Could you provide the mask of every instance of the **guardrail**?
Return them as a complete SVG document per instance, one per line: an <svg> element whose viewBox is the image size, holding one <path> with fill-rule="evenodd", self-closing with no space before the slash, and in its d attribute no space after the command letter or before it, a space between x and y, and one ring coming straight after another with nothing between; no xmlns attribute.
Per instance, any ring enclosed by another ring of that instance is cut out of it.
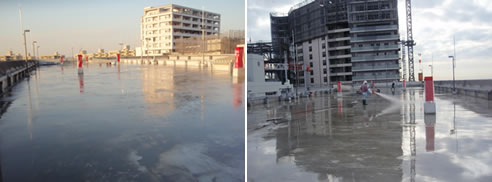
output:
<svg viewBox="0 0 492 182"><path fill-rule="evenodd" d="M38 62L34 61L27 61L29 62L21 61L3 61L1 62L0 63L0 94L3 94L5 90L9 89L15 85L17 83L24 77L29 76L29 72L35 68Z"/></svg>
<svg viewBox="0 0 492 182"><path fill-rule="evenodd" d="M489 100L492 100L492 80L456 80L455 82L456 90L454 91L453 82L452 80L448 80L444 81L434 81L434 84L436 91L442 92L455 92L456 94L469 96L481 98Z"/></svg>

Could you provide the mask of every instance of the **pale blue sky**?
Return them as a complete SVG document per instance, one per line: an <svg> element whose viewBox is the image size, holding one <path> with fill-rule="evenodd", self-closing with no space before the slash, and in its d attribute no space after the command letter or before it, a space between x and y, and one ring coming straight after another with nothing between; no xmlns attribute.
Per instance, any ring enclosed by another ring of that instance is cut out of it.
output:
<svg viewBox="0 0 492 182"><path fill-rule="evenodd" d="M203 6L205 10L221 14L221 31L245 29L245 0L181 0L177 1L163 0L41 0L0 0L0 21L2 25L0 29L0 55L5 55L9 48L16 53L24 52L20 28L18 6L22 5L22 16L24 29L32 29L31 39L28 36L28 51L32 53L32 40L38 41L40 46L39 50L42 55L51 55L56 51L66 55L70 55L72 46L75 52L82 48L94 53L99 47L108 50L115 50L119 48L118 43L127 43L133 48L139 45L140 32L140 18L143 14L143 7L176 4L199 9Z"/></svg>

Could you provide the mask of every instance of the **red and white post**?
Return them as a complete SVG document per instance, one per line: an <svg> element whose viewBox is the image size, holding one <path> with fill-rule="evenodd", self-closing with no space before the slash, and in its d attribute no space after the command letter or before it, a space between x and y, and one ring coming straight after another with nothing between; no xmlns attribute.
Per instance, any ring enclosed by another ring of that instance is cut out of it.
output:
<svg viewBox="0 0 492 182"><path fill-rule="evenodd" d="M82 64L83 60L82 62L83 55L79 54L78 57L78 74L83 74L83 70L82 66L83 62Z"/></svg>
<svg viewBox="0 0 492 182"><path fill-rule="evenodd" d="M435 114L436 110L436 108L434 100L434 92L433 77L425 77L424 81L425 83L425 97L424 110L424 114Z"/></svg>
<svg viewBox="0 0 492 182"><path fill-rule="evenodd" d="M60 58L60 64L63 65L63 61L64 57L62 55Z"/></svg>
<svg viewBox="0 0 492 182"><path fill-rule="evenodd" d="M406 90L406 80L403 80L402 86L403 90Z"/></svg>
<svg viewBox="0 0 492 182"><path fill-rule="evenodd" d="M117 56L117 63L120 63L120 53L118 53Z"/></svg>
<svg viewBox="0 0 492 182"><path fill-rule="evenodd" d="M373 80L372 85L371 93L372 92L371 94L375 94L375 83Z"/></svg>
<svg viewBox="0 0 492 182"><path fill-rule="evenodd" d="M343 96L342 91L341 85L341 81L338 81L337 84L337 95L338 97L342 97Z"/></svg>

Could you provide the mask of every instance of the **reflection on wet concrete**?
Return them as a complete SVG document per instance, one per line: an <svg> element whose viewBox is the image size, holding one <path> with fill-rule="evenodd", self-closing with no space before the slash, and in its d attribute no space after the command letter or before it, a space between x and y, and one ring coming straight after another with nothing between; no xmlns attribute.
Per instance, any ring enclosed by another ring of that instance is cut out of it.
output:
<svg viewBox="0 0 492 182"><path fill-rule="evenodd" d="M475 110L469 110L456 104L457 111L453 111L454 103L467 103L462 100L444 95L436 95L437 115L423 115L423 90L414 90L410 89L405 92L395 91L395 95L388 91L386 95L400 100L399 109L393 109L395 103L376 95L371 95L366 108L361 105L359 96L344 95L342 105L337 98L328 96L302 99L297 102L256 106L248 109L248 181L488 181L492 180L492 155L489 155L492 148L490 144L492 136L492 118L484 114L477 114ZM454 129L453 116L457 112L456 124L461 132L458 138ZM463 149L462 140L467 141L468 148ZM459 120L467 122L459 124Z"/></svg>
<svg viewBox="0 0 492 182"><path fill-rule="evenodd" d="M1 104L8 103L8 107L0 118L0 163L4 181L244 181L244 173L244 127L244 106L240 105L233 107L236 97L231 78L227 73L212 73L206 70L179 67L147 65L123 65L118 66L101 67L93 66L89 69L85 69L83 77L79 77L76 67L65 66L63 71L55 66L41 68L37 76L14 87L11 94L1 99ZM41 106L36 108L36 101ZM78 93L83 89L83 94Z"/></svg>

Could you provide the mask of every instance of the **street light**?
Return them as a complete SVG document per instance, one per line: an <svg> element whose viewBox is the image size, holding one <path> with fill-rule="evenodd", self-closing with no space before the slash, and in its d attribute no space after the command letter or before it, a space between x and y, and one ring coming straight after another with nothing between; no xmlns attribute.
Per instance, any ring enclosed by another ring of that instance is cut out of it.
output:
<svg viewBox="0 0 492 182"><path fill-rule="evenodd" d="M38 41L33 41L32 43L33 53L33 57L36 58L36 54L35 47L36 49L35 45L37 42Z"/></svg>
<svg viewBox="0 0 492 182"><path fill-rule="evenodd" d="M455 57L453 56L449 56L449 58L452 58L453 68L453 93L457 92L456 91L455 84Z"/></svg>
<svg viewBox="0 0 492 182"><path fill-rule="evenodd" d="M431 71L431 75L433 78L433 65L427 65L430 67Z"/></svg>
<svg viewBox="0 0 492 182"><path fill-rule="evenodd" d="M36 51L38 55L38 59L40 59L39 47L41 46L37 46L37 50Z"/></svg>
<svg viewBox="0 0 492 182"><path fill-rule="evenodd" d="M26 33L29 33L30 31L31 30L27 29L23 31L24 42L25 52L25 61L27 62L28 57L27 52L27 48L26 37Z"/></svg>

